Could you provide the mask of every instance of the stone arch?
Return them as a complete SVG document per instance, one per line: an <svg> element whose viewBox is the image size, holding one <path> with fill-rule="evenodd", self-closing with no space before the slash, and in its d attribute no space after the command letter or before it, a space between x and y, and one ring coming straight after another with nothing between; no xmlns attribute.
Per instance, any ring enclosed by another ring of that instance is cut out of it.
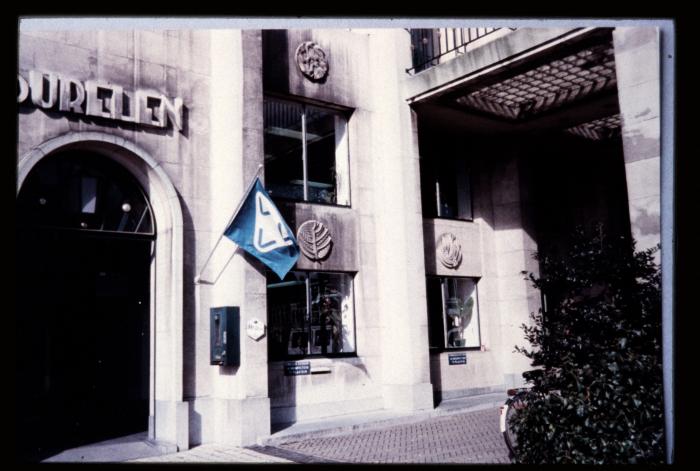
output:
<svg viewBox="0 0 700 471"><path fill-rule="evenodd" d="M20 157L17 170L17 195L33 167L45 157L59 151L74 149L90 150L115 160L130 172L141 185L150 202L156 224L156 243L155 254L151 262L151 341L149 390L149 421L148 434L150 439L177 445L180 450L188 448L188 405L183 400L183 217L177 192L161 165L143 149L124 138L101 132L71 132L44 142Z"/></svg>

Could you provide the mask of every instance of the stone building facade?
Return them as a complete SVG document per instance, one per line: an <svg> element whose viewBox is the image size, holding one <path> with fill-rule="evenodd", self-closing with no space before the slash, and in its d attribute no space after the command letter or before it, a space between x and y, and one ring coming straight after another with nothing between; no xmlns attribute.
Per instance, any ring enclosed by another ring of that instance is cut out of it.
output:
<svg viewBox="0 0 700 471"><path fill-rule="evenodd" d="M643 248L660 240L660 83L659 32L653 28L505 28L417 68L418 30L390 29L22 31L19 36L17 190L23 235L18 254L30 257L45 286L62 286L59 294L38 294L29 312L53 313L37 337L22 323L17 334L40 352L18 380L20 393L46 406L18 425L26 439L40 421L71 422L50 412L58 401L85 417L75 436L91 438L92 420L111 409L130 416L123 431L147 430L151 439L185 448L210 441L247 446L269 435L276 424L384 409L418 411L433 408L440 400L497 391L520 384L529 361L512 348L525 342L520 327L541 304L540 294L523 278L522 270L538 272L533 251L557 249L573 226L599 220L616 232L633 234ZM324 253L304 254L283 281L227 240L216 244L259 166L262 179L294 234L306 222L330 241ZM238 306L239 363L234 366L211 365L211 308ZM109 267L54 259L51 251L36 256L35 245L47 238L76 257L90 246L90 259L115 259ZM127 315L133 300L141 306L138 334L121 343L112 337L131 334L95 317ZM153 224L129 226L125 215L140 203ZM62 341L78 345L77 359L57 360ZM263 322L266 334L256 340L245 333L250 321ZM102 190L119 166L125 173L113 194ZM92 349L79 347L92 334L85 318L99 327ZM109 393L130 380L140 384L121 395ZM106 418L99 427L104 436L117 433ZM81 319L67 314L89 304L89 312ZM455 33L435 30L436 44ZM114 365L129 357L131 373ZM65 328L83 331L85 336L67 336ZM67 381L79 367L80 383ZM131 244L148 255L131 255ZM116 212L114 227L104 224Z"/></svg>

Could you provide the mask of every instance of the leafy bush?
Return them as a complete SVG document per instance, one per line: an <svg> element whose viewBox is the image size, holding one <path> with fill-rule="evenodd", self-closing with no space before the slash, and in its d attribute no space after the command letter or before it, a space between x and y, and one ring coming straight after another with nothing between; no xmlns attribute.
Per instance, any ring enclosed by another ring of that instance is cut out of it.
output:
<svg viewBox="0 0 700 471"><path fill-rule="evenodd" d="M663 421L660 271L654 263L654 254L660 247L635 253L634 243L624 238L613 239L604 235L600 227L592 237L578 228L568 253L562 256L534 255L540 263L540 276L523 272L545 296L544 310L531 314L532 324L523 328L532 350L516 346L539 369L523 374L533 385L526 407L512 421L517 435L516 462L528 463L663 463Z"/></svg>

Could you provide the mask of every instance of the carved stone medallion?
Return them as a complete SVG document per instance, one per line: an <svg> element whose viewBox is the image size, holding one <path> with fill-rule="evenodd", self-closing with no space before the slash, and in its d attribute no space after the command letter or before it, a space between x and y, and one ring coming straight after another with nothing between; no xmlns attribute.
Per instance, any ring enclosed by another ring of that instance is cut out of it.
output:
<svg viewBox="0 0 700 471"><path fill-rule="evenodd" d="M461 245L457 241L455 235L451 233L444 233L439 238L437 244L437 257L444 266L451 269L456 269L462 261Z"/></svg>
<svg viewBox="0 0 700 471"><path fill-rule="evenodd" d="M313 81L319 81L325 78L328 72L328 64L325 53L315 42L307 41L300 44L297 48L295 54L296 61L300 70L304 76Z"/></svg>
<svg viewBox="0 0 700 471"><path fill-rule="evenodd" d="M321 260L327 257L331 249L332 243L332 239L328 228L320 222L315 220L309 220L300 225L297 231L297 240L303 254L311 260L316 261Z"/></svg>

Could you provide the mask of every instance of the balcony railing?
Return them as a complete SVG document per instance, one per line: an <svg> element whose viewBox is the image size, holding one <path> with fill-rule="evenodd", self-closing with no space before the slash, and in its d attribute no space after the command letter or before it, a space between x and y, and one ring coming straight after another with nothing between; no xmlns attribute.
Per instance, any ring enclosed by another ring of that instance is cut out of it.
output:
<svg viewBox="0 0 700 471"><path fill-rule="evenodd" d="M410 75L427 69L466 52L468 48L478 42L482 43L496 37L495 33L505 33L516 28L441 28L437 29L410 29L413 67L406 70Z"/></svg>

